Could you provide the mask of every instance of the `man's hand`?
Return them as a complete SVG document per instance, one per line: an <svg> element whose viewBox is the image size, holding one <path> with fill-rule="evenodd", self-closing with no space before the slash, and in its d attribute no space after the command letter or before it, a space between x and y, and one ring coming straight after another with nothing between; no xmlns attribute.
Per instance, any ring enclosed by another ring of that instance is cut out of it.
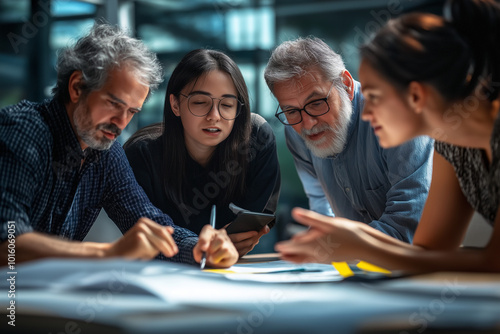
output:
<svg viewBox="0 0 500 334"><path fill-rule="evenodd" d="M209 225L205 225L199 236L199 241L193 249L193 254L195 261L200 262L202 257L202 253L206 251L207 266L218 268L226 268L236 263L238 259L238 252L229 238L225 229L215 230Z"/></svg>
<svg viewBox="0 0 500 334"><path fill-rule="evenodd" d="M136 224L119 239L111 244L105 253L104 257L117 257L119 256L131 259L137 259L148 260L154 258L161 252L167 257L171 257L178 253L178 248L172 237L174 231L173 227L167 226L163 226L147 218L143 217L138 220Z"/></svg>
<svg viewBox="0 0 500 334"><path fill-rule="evenodd" d="M361 223L342 218L334 218L322 215L315 212L298 208L292 209L292 217L298 222L311 228L308 230L297 234L288 241L277 243L274 249L279 252L281 259L299 263L307 262L324 263L330 263L334 261L352 261L356 260L357 246L360 242L362 231L359 224Z"/></svg>
<svg viewBox="0 0 500 334"><path fill-rule="evenodd" d="M140 218L136 224L119 239L112 243L81 242L79 241L63 240L54 236L47 235L37 232L31 232L25 233L16 237L16 263L50 257L61 258L97 258L124 257L130 259L141 259L148 260L153 258L161 252L168 257L172 257L178 252L178 248L172 237L173 228L160 225L147 218ZM8 241L0 244L0 254L7 254ZM7 255L2 262L0 258L0 265L6 264Z"/></svg>
<svg viewBox="0 0 500 334"><path fill-rule="evenodd" d="M239 256L241 257L245 255L252 250L258 244L261 237L269 232L270 228L266 225L259 231L250 231L246 232L229 234L229 237L238 252Z"/></svg>

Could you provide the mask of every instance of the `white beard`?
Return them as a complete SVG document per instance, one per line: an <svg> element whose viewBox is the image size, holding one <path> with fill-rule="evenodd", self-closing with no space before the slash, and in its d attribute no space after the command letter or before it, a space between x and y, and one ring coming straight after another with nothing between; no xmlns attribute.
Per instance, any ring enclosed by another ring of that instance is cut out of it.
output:
<svg viewBox="0 0 500 334"><path fill-rule="evenodd" d="M339 112L336 126L333 127L328 124L319 124L315 126L310 130L302 129L300 135L304 140L307 147L314 155L320 158L325 158L342 152L346 144L349 124L352 113L352 104L345 90L339 89L339 95L341 104ZM323 131L327 132L321 139L314 141L311 140L306 136L316 134ZM328 146L323 146L324 142L331 140Z"/></svg>

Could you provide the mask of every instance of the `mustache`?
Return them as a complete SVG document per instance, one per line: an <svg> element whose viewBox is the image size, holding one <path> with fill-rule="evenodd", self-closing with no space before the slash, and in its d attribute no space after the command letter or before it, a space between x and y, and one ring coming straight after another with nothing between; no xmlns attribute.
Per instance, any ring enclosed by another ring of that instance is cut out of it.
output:
<svg viewBox="0 0 500 334"><path fill-rule="evenodd" d="M97 130L106 130L104 131L110 132L118 136L121 134L122 130L115 125L116 124L106 123L102 123L98 125Z"/></svg>
<svg viewBox="0 0 500 334"><path fill-rule="evenodd" d="M310 129L301 129L301 134L304 136L314 135L324 131L332 130L332 128L327 124L319 124Z"/></svg>

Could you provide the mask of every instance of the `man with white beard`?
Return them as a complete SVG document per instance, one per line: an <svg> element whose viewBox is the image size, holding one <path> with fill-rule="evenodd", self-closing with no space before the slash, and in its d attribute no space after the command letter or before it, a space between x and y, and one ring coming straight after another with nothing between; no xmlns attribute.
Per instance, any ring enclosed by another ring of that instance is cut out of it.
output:
<svg viewBox="0 0 500 334"><path fill-rule="evenodd" d="M287 145L293 156L296 168L309 200L310 209L325 215L342 217L367 223L372 227L400 240L411 243L417 225L428 193L431 178L433 142L426 138L418 138L396 148L384 149L380 147L376 136L377 128L372 129L369 123L361 121L360 117L363 106L363 98L360 85L345 68L342 58L319 38L300 38L293 41L284 42L273 51L264 73L266 83L278 101L279 105L275 116L284 124ZM383 95L375 97L383 100Z"/></svg>

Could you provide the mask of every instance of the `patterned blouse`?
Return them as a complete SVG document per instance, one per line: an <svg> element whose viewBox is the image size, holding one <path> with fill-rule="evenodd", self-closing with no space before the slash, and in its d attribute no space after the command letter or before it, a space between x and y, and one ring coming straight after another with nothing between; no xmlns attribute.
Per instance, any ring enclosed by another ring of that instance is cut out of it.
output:
<svg viewBox="0 0 500 334"><path fill-rule="evenodd" d="M497 117L494 126L490 143L492 150L492 161L490 165L485 152L483 149L461 147L437 141L435 143L435 150L451 163L455 170L461 188L468 201L474 209L478 212L493 226L499 205L500 195L500 117Z"/></svg>

